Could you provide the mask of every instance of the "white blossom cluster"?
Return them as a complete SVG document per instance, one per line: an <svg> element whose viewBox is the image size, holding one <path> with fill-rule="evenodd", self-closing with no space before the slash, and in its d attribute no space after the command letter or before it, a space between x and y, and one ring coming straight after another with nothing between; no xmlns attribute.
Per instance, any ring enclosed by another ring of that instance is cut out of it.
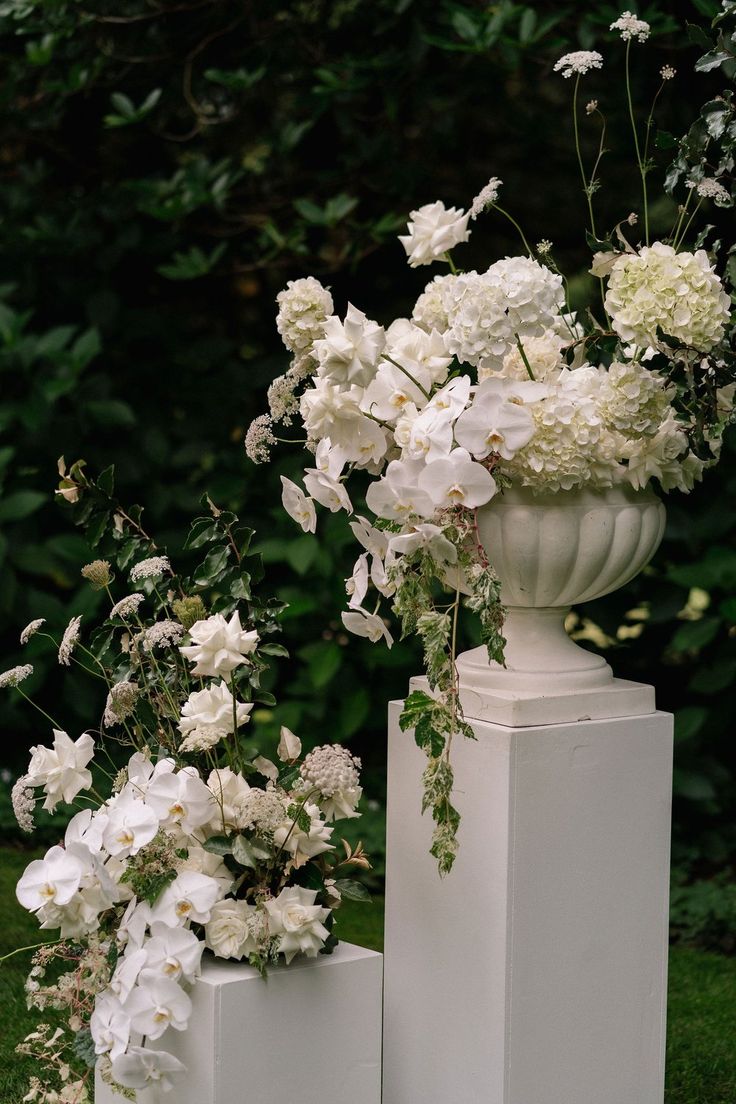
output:
<svg viewBox="0 0 736 1104"><path fill-rule="evenodd" d="M644 348L657 348L657 330L685 345L704 352L711 350L721 339L730 316L730 301L704 250L676 252L671 245L656 242L650 247L644 247L637 253L625 253L617 258L611 269L605 303L606 309L620 338Z"/></svg>
<svg viewBox="0 0 736 1104"><path fill-rule="evenodd" d="M651 28L649 23L641 19L629 10L625 10L619 18L610 25L610 29L619 31L621 39L626 42L634 40L643 43L647 40L651 32Z"/></svg>
<svg viewBox="0 0 736 1104"><path fill-rule="evenodd" d="M277 301L279 308L277 319L277 329L287 349L297 353L310 349L316 340L322 336L325 322L333 313L334 308L331 294L313 276L293 281L289 281L286 288L278 294Z"/></svg>
<svg viewBox="0 0 736 1104"><path fill-rule="evenodd" d="M89 1028L103 1077L125 1090L171 1089L185 1071L183 1063L157 1044L167 1030L184 1031L192 1013L191 986L196 982L205 946L219 957L269 962L319 954L329 935L325 922L341 896L327 885L319 903L317 890L290 883L291 875L317 857L333 851L331 821L353 816L361 793L358 760L340 746L318 748L307 757L289 791L279 784L279 766L259 756L252 765L268 780L264 789L228 766L204 772L180 757L186 753L206 753L210 763L213 749L248 722L253 705L236 700L233 672L251 666L259 639L257 631L243 628L237 610L228 618L218 613L193 623L185 643L179 622L156 621L149 646L177 645L199 684L180 704L178 758L135 751L105 801L91 789L95 740L86 732L76 740L55 729L52 747L32 747L29 768L13 787L12 802L20 827L31 832L37 789L50 813L87 791L91 805L72 817L62 843L29 863L17 886L18 901L36 916L42 928L58 930L60 938L86 947L86 959L93 964L102 923L106 941L96 971L99 976ZM220 857L205 847L210 836L232 836L237 862L269 861L273 890L264 881L253 899L237 896L238 882ZM135 711L143 688L128 679L110 687L102 726L122 725ZM57 1008L74 1002L74 975L61 980L54 996L41 990L41 966L33 970L27 988L38 1009L55 1000ZM277 754L291 766L301 757L301 742L284 728ZM137 891L133 872L144 878L163 878L160 889L148 899ZM27 670L19 667L3 675L5 687L16 686Z"/></svg>

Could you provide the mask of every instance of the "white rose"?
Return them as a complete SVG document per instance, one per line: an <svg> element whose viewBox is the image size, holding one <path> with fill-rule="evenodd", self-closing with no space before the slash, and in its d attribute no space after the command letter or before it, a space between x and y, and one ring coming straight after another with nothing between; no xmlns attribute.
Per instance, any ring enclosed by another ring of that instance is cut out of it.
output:
<svg viewBox="0 0 736 1104"><path fill-rule="evenodd" d="M234 732L234 707L232 694L223 679L219 684L191 694L183 706L179 726L180 731L184 737L195 729L201 729L215 734L226 735ZM248 722L253 703L236 703L235 710L235 720L238 726Z"/></svg>
<svg viewBox="0 0 736 1104"><path fill-rule="evenodd" d="M205 944L217 957L241 959L258 951L258 945L253 935L253 919L258 911L256 907L248 904L244 901L227 898L214 905L209 922L205 926Z"/></svg>
<svg viewBox="0 0 736 1104"><path fill-rule="evenodd" d="M308 957L316 957L329 934L323 923L329 915L330 910L314 904L316 891L298 887L290 887L281 891L277 898L267 902L265 906L268 914L269 930L271 935L278 936L278 950L285 955L287 965L298 954L302 953Z"/></svg>
<svg viewBox="0 0 736 1104"><path fill-rule="evenodd" d="M469 239L470 233L468 228L469 214L460 209L448 208L439 200L411 212L407 227L408 235L399 235L399 240L405 248L410 266L416 267L428 264L442 257L456 245Z"/></svg>
<svg viewBox="0 0 736 1104"><path fill-rule="evenodd" d="M37 745L31 749L31 758L27 774L27 783L30 787L43 785L46 796L44 808L52 813L62 799L65 803L71 803L81 790L89 788L92 783L92 777L87 765L94 755L95 742L87 732L73 742L66 732L53 729L54 741L52 749Z"/></svg>
<svg viewBox="0 0 736 1104"><path fill-rule="evenodd" d="M179 648L181 653L195 665L192 669L193 675L221 677L227 675L238 666L244 663L247 656L255 650L259 638L256 630L242 631L239 614L236 610L228 622L221 613L195 623L188 631L193 644Z"/></svg>

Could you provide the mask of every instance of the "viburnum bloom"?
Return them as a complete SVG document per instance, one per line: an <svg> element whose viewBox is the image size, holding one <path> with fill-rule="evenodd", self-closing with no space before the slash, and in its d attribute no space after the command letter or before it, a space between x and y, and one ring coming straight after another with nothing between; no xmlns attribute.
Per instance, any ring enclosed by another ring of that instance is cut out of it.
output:
<svg viewBox="0 0 736 1104"><path fill-rule="evenodd" d="M382 618L378 614L356 609L342 612L341 618L344 626L351 633L369 639L373 644L383 638L390 649L393 643L393 638Z"/></svg>
<svg viewBox="0 0 736 1104"><path fill-rule="evenodd" d="M94 754L95 742L87 732L74 741L65 732L53 729L54 743L51 749L39 745L31 748L31 758L27 774L27 781L30 786L43 786L46 797L43 808L52 813L61 800L70 804L81 791L90 787L92 783L92 775L87 766Z"/></svg>
<svg viewBox="0 0 736 1104"><path fill-rule="evenodd" d="M157 816L162 826L171 828L176 827L188 835L192 834L210 820L214 811L212 794L194 767L185 767L178 771L162 775L148 787L145 802ZM232 703L230 725L232 731Z"/></svg>
<svg viewBox="0 0 736 1104"><path fill-rule="evenodd" d="M220 677L228 675L232 670L246 662L247 657L256 649L259 638L257 630L242 630L239 613L236 609L229 621L221 614L215 614L192 625L189 631L192 644L180 647L181 653L193 664L192 673L196 675Z"/></svg>
<svg viewBox="0 0 736 1104"><path fill-rule="evenodd" d="M399 236L399 240L405 248L410 266L416 267L428 264L442 257L458 244L469 240L470 232L468 228L469 214L460 209L452 207L448 209L440 200L411 211L407 227L408 234Z"/></svg>
<svg viewBox="0 0 736 1104"><path fill-rule="evenodd" d="M288 965L297 954L303 954L307 957L317 957L329 934L323 923L329 915L330 910L314 904L316 897L316 891L297 886L293 886L282 890L277 897L266 902L265 907L268 914L268 924L270 934L278 937L278 949L284 955Z"/></svg>
<svg viewBox="0 0 736 1104"><path fill-rule="evenodd" d="M473 508L484 504L490 500L497 490L495 481L486 468L472 460L467 450L463 448L455 448L447 458L436 460L428 464L420 474L418 480L419 488L428 494L436 508L457 507Z"/></svg>
<svg viewBox="0 0 736 1104"><path fill-rule="evenodd" d="M171 927L159 921L151 925L151 937L142 945L146 955L145 963L141 970L140 977L141 984L145 984L156 978L161 977L180 982L193 983L199 974L204 944L190 929L179 927Z"/></svg>
<svg viewBox="0 0 736 1104"><path fill-rule="evenodd" d="M223 889L216 879L198 872L185 870L179 873L176 878L164 891L154 904L151 911L152 922L160 921L169 926L184 925L191 921L204 924L209 920L213 904L223 896Z"/></svg>
<svg viewBox="0 0 736 1104"><path fill-rule="evenodd" d="M305 494L296 483L282 475L281 479L282 487L282 504L287 514L298 523L304 532L314 533L316 531L317 519L316 512L313 500Z"/></svg>
<svg viewBox="0 0 736 1104"><path fill-rule="evenodd" d="M185 1065L168 1052L151 1050L147 1047L129 1047L126 1052L118 1056L112 1063L112 1074L114 1081L127 1088L142 1089L150 1085L164 1093L172 1090L178 1077L185 1073Z"/></svg>
<svg viewBox="0 0 736 1104"><path fill-rule="evenodd" d="M109 806L102 837L105 848L109 854L122 859L135 854L153 839L159 829L159 818L152 807L137 798L134 787L128 784Z"/></svg>
<svg viewBox="0 0 736 1104"><path fill-rule="evenodd" d="M625 253L618 257L611 269L605 303L614 328L622 340L635 343L641 347L657 347L657 330L700 351L707 352L721 340L730 317L730 299L704 250L676 252L672 246L656 241L651 247L642 247L638 253Z"/></svg>
<svg viewBox="0 0 736 1104"><path fill-rule="evenodd" d="M43 859L34 860L27 866L16 887L16 895L21 905L34 913L47 904L65 905L70 902L79 888L84 872L84 865L77 856L70 854L64 847L54 846L47 851Z"/></svg>
<svg viewBox="0 0 736 1104"><path fill-rule="evenodd" d="M319 791L322 813L327 821L355 817L359 815L355 810L363 791L359 784L359 774L362 762L340 744L330 744L315 748L306 756L299 771L307 789L315 788Z"/></svg>
<svg viewBox="0 0 736 1104"><path fill-rule="evenodd" d="M331 316L324 325L324 337L314 343L314 355L318 363L318 376L339 385L366 387L375 374L378 360L385 344L385 333L382 327L367 318L365 314L349 303L345 318L342 323L338 316Z"/></svg>
<svg viewBox="0 0 736 1104"><path fill-rule="evenodd" d="M287 282L287 287L277 294L278 311L276 325L285 347L296 354L311 350L315 340L323 336L326 320L332 315L334 307L331 294L313 276Z"/></svg>
<svg viewBox="0 0 736 1104"><path fill-rule="evenodd" d="M510 389L507 381L490 380L480 385L471 406L461 414L455 426L455 437L459 445L466 449L477 459L482 459L492 453L497 453L505 459L511 459L516 451L528 443L535 431L534 421L529 411L514 398L513 385Z"/></svg>
<svg viewBox="0 0 736 1104"><path fill-rule="evenodd" d="M205 926L205 943L216 957L242 959L258 951L258 943L253 934L258 911L256 907L243 900L228 898L218 902L213 906L210 919Z"/></svg>
<svg viewBox="0 0 736 1104"><path fill-rule="evenodd" d="M184 737L196 729L203 730L213 735L225 736L233 733L234 722L239 726L247 722L254 704L237 702L234 709L232 693L223 679L219 684L214 684L203 690L193 692L182 707L181 716L178 727Z"/></svg>

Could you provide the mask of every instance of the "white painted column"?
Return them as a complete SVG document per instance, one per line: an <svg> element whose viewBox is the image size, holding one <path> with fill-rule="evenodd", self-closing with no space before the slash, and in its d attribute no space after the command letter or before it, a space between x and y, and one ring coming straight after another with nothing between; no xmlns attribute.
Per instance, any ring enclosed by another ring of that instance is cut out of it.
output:
<svg viewBox="0 0 736 1104"><path fill-rule="evenodd" d="M383 1104L663 1104L668 914L672 718L659 712L603 719L591 696L576 715L600 718L545 724L530 721L545 707L532 693L509 713L508 704L477 692L464 694L467 718L482 712L486 720L471 720L478 741L455 740L456 802L462 816L459 857L451 874L441 882L428 850L432 821L419 815L420 777L425 760L410 734L398 730L399 702L390 706L389 745ZM629 702L653 700L652 695L625 683L620 692ZM487 719L495 710L524 723L519 728ZM568 695L567 708L575 717L577 708Z"/></svg>
<svg viewBox="0 0 736 1104"><path fill-rule="evenodd" d="M175 1090L165 1095L149 1089L138 1093L139 1104L303 1104L381 1104L381 1017L382 955L342 942L333 955L294 959L290 965L273 968L265 981L251 966L205 957L202 976L192 990L193 1012L185 1032L169 1031L151 1047L170 1051L186 1065L187 1073ZM98 1074L95 1090L95 1104L121 1104L123 1098L101 1082Z"/></svg>

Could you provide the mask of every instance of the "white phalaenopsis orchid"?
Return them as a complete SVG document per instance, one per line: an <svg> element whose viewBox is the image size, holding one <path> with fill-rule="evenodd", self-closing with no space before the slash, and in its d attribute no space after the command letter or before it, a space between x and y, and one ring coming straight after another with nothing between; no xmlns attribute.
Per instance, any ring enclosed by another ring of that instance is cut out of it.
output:
<svg viewBox="0 0 736 1104"><path fill-rule="evenodd" d="M352 513L352 504L343 484L339 480L334 478L326 472L315 468L305 469L304 483L306 489L313 499L334 513L344 509L347 513Z"/></svg>
<svg viewBox="0 0 736 1104"><path fill-rule="evenodd" d="M390 648L393 643L393 638L382 618L375 614L369 613L361 609L342 612L342 622L346 629L356 635L364 637L375 643L382 638Z"/></svg>
<svg viewBox="0 0 736 1104"><path fill-rule="evenodd" d="M472 509L485 504L493 497L497 490L495 481L486 468L472 460L468 451L462 448L455 448L447 458L434 460L426 466L419 476L418 485L431 499L435 508L453 508L459 506Z"/></svg>
<svg viewBox="0 0 736 1104"><path fill-rule="evenodd" d="M315 533L317 521L316 511L313 500L309 497L292 481L285 476L281 476L282 490L282 505L289 516L298 523L304 532Z"/></svg>
<svg viewBox="0 0 736 1104"><path fill-rule="evenodd" d="M458 443L479 460L495 452L504 459L510 460L518 450L528 443L534 435L535 425L532 416L517 398L518 388L508 387L507 381L489 380L480 385L470 407L461 414L455 426L455 437Z"/></svg>

